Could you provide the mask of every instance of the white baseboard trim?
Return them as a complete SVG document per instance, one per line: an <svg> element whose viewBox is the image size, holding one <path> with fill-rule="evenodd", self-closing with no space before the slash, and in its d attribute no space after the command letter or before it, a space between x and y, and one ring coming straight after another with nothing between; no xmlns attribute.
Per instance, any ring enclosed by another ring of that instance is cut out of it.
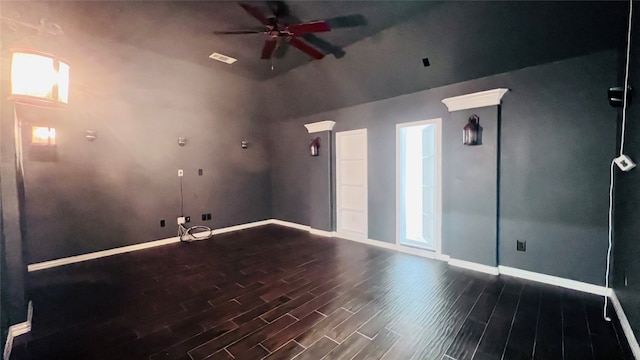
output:
<svg viewBox="0 0 640 360"><path fill-rule="evenodd" d="M492 275L499 275L498 267L481 264L453 258L448 259L448 264L454 266L471 270L486 273Z"/></svg>
<svg viewBox="0 0 640 360"><path fill-rule="evenodd" d="M7 337L4 348L3 355L3 359L9 360L12 349L14 338L21 335L25 334L31 331L31 327L33 312L33 308L32 303L30 300L28 304L27 315L27 321L13 325L9 327Z"/></svg>
<svg viewBox="0 0 640 360"><path fill-rule="evenodd" d="M303 225L291 222L275 219L270 219L269 222L271 224L279 225L283 226L297 229L306 231L310 231L311 227L307 225Z"/></svg>
<svg viewBox="0 0 640 360"><path fill-rule="evenodd" d="M440 260L445 262L449 262L450 258L450 256L445 254L436 254L435 257L435 259Z"/></svg>
<svg viewBox="0 0 640 360"><path fill-rule="evenodd" d="M268 220L263 220L249 223L232 226L223 228L215 229L212 230L212 235L214 235L231 232L235 231L242 230L265 225L272 224L272 220L270 219L266 219Z"/></svg>
<svg viewBox="0 0 640 360"><path fill-rule="evenodd" d="M312 234L320 236L329 237L333 237L334 235L334 233L329 231L322 230L311 228L310 227L309 232Z"/></svg>
<svg viewBox="0 0 640 360"><path fill-rule="evenodd" d="M27 265L28 272L32 272L64 265L115 255L135 251L161 246L174 243L180 242L180 237L172 237L153 241L121 247L95 252L74 256L47 261ZM214 235L256 227L273 223L272 219L259 221L212 230L212 235Z"/></svg>
<svg viewBox="0 0 640 360"><path fill-rule="evenodd" d="M500 275L501 274L552 285L598 295L605 296L609 296L612 290L601 286L578 281L544 274L529 271L501 265L498 267Z"/></svg>
<svg viewBox="0 0 640 360"><path fill-rule="evenodd" d="M173 237L171 238L163 239L154 241L121 247L100 251L79 255L31 264L27 265L28 272L32 272L64 265L90 260L130 252L155 247L175 243L180 241L179 237Z"/></svg>
<svg viewBox="0 0 640 360"><path fill-rule="evenodd" d="M632 352L636 360L640 360L640 346L637 340L626 315L620 302L615 293L612 289L610 293L610 298L624 333L629 344Z"/></svg>

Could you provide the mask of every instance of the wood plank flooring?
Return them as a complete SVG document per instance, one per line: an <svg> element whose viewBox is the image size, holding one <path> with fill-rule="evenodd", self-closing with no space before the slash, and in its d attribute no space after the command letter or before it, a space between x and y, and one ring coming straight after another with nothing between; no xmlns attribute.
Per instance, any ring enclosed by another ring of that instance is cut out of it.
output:
<svg viewBox="0 0 640 360"><path fill-rule="evenodd" d="M444 263L385 250L339 239L317 237L301 231L270 225L216 236L210 240L171 245L30 273L29 278L30 295L35 309L31 333L17 339L10 359L150 359L154 360L253 359L447 359L505 360L530 359L633 359L617 320L609 324L601 318L601 297L501 276L495 277L451 267Z"/></svg>

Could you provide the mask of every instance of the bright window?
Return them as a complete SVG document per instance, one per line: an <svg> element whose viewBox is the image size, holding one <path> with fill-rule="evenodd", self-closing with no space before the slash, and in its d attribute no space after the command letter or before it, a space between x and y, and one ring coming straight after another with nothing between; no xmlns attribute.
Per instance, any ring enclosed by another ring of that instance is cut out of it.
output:
<svg viewBox="0 0 640 360"><path fill-rule="evenodd" d="M45 127L41 127L33 126L32 129L32 139L31 144L36 146L55 145L56 132L55 128Z"/></svg>
<svg viewBox="0 0 640 360"><path fill-rule="evenodd" d="M440 203L440 119L434 119L397 125L397 227L397 244L434 251L439 251L441 210Z"/></svg>
<svg viewBox="0 0 640 360"><path fill-rule="evenodd" d="M12 96L17 97L24 96L38 98L46 100L64 103L68 103L69 79L69 65L54 58L49 56L32 53L22 52L14 52L12 57L11 74L11 86Z"/></svg>

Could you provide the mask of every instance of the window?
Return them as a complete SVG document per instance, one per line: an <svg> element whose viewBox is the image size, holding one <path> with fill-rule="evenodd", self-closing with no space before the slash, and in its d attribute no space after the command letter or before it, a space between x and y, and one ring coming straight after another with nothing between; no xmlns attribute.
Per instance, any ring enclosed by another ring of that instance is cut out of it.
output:
<svg viewBox="0 0 640 360"><path fill-rule="evenodd" d="M56 132L55 128L34 126L32 128L32 136L31 145L36 146L50 146L55 145Z"/></svg>
<svg viewBox="0 0 640 360"><path fill-rule="evenodd" d="M58 59L48 55L21 51L15 51L12 56L11 71L11 99L20 102L30 102L30 101L66 104L68 103L69 80L69 65Z"/></svg>
<svg viewBox="0 0 640 360"><path fill-rule="evenodd" d="M440 224L441 211L440 206L440 119L430 120L397 125L397 221L397 244L439 252Z"/></svg>

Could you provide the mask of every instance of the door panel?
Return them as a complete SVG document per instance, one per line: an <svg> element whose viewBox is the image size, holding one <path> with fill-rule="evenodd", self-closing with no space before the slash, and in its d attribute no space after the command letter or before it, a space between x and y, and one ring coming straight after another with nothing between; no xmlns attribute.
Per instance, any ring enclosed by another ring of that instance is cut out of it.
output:
<svg viewBox="0 0 640 360"><path fill-rule="evenodd" d="M368 208L367 169L367 136L366 129L361 129L336 133L336 193L337 199L336 204L337 232L348 236L366 239L368 235Z"/></svg>

